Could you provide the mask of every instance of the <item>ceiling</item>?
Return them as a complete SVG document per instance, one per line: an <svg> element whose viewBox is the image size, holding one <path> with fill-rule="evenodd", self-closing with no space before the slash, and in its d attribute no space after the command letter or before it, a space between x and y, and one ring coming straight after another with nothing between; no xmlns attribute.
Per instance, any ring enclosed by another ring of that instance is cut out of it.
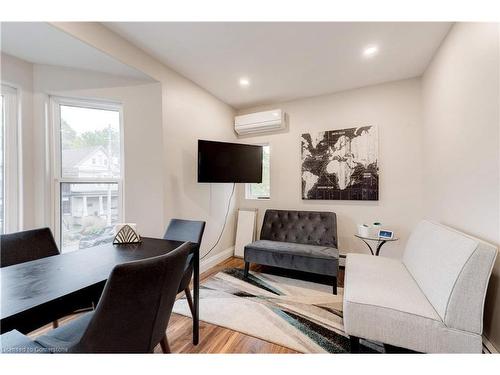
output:
<svg viewBox="0 0 500 375"><path fill-rule="evenodd" d="M385 82L420 76L424 71L451 26L451 23L357 23L353 22L307 23L184 23L153 22L104 23L109 28L204 88L225 102L238 109L261 104L272 103L335 92ZM368 45L376 45L380 48L378 54L370 58L363 57L362 51ZM240 87L239 81L243 76L251 82L247 87Z"/></svg>
<svg viewBox="0 0 500 375"><path fill-rule="evenodd" d="M139 79L151 80L147 75L115 60L106 54L63 32L45 22L1 22L1 51L24 60L37 64L44 64L88 70Z"/></svg>

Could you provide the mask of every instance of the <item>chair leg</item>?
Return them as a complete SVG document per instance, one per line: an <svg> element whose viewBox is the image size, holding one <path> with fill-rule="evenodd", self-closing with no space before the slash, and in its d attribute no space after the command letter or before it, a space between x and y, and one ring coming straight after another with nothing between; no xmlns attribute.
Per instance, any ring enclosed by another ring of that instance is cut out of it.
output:
<svg viewBox="0 0 500 375"><path fill-rule="evenodd" d="M350 344L350 353L359 353L360 351L359 337L351 336L349 336Z"/></svg>
<svg viewBox="0 0 500 375"><path fill-rule="evenodd" d="M337 277L335 277L337 276L333 277L333 294L336 295L337 295Z"/></svg>
<svg viewBox="0 0 500 375"><path fill-rule="evenodd" d="M59 325L58 320L54 320L52 323L52 325L54 329L59 327Z"/></svg>
<svg viewBox="0 0 500 375"><path fill-rule="evenodd" d="M164 335L164 336L160 342L161 347L164 354L168 354L171 353L171 352L168 341L166 335Z"/></svg>
<svg viewBox="0 0 500 375"><path fill-rule="evenodd" d="M194 309L192 296L190 290L188 286L184 291L186 296L187 301L192 315L194 318Z"/></svg>
<svg viewBox="0 0 500 375"><path fill-rule="evenodd" d="M244 277L247 278L249 274L249 270L250 262L245 262L244 271Z"/></svg>

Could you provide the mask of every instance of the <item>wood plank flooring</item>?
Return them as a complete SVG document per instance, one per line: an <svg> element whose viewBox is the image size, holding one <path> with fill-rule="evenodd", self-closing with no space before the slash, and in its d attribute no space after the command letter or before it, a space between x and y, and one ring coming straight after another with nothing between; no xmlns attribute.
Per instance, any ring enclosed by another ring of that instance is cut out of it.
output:
<svg viewBox="0 0 500 375"><path fill-rule="evenodd" d="M192 322L191 318L176 314L172 314L167 331L167 334L172 353L217 353L221 354L228 353L298 353L291 349L262 340L245 334L222 327L200 321L200 342L196 347L192 343ZM220 271L226 268L243 268L243 260L233 257L210 269L201 275L201 282ZM256 265L251 265L251 271L266 272L271 272L275 274L289 274L289 271L282 270ZM52 329L52 325L47 325L30 334L31 337L35 337ZM321 277L307 276L305 277L314 281L327 282L329 280ZM58 320L61 325L73 319L78 315L74 315ZM343 286L343 271L341 268L339 276L339 286ZM161 349L159 345L155 348L155 353L161 353ZM297 273L301 278L304 274Z"/></svg>

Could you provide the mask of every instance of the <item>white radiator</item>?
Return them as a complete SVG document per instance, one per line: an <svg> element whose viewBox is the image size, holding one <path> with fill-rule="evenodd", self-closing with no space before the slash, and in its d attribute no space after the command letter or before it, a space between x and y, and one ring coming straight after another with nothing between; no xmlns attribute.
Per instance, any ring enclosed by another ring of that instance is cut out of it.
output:
<svg viewBox="0 0 500 375"><path fill-rule="evenodd" d="M256 233L256 229L257 209L239 209L238 214L236 236L234 256L243 258L244 254L244 246L254 241L255 241Z"/></svg>

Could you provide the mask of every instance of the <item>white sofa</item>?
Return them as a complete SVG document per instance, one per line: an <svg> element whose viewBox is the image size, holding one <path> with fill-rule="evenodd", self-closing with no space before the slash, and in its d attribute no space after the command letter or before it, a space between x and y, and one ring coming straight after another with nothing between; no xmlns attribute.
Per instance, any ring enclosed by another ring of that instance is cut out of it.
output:
<svg viewBox="0 0 500 375"><path fill-rule="evenodd" d="M496 247L439 224L422 220L411 234L401 260L362 254L348 254L346 260L344 298L343 302L345 331L351 338L354 347L358 337L426 353L482 353L483 310L487 286L497 253Z"/></svg>

